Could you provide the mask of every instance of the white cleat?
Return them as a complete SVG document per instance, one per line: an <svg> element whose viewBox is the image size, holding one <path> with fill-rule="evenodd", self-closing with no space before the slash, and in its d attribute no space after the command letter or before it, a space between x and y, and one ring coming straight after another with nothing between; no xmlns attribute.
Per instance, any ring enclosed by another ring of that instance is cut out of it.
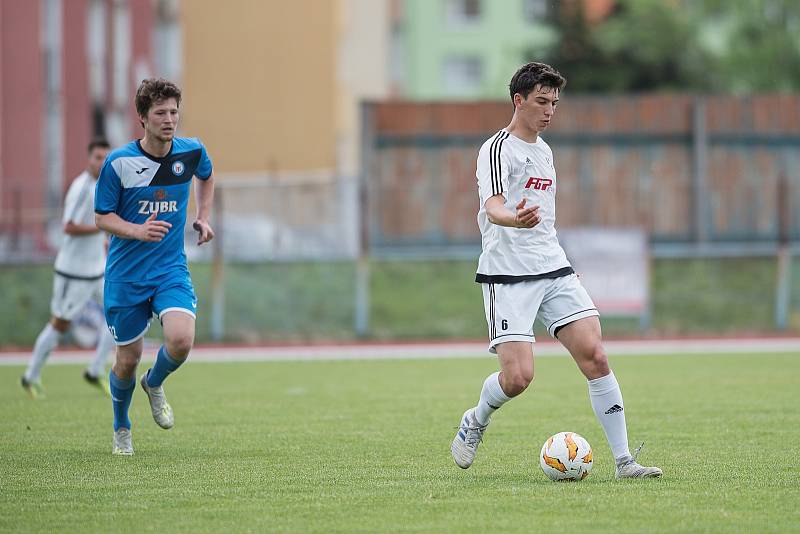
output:
<svg viewBox="0 0 800 534"><path fill-rule="evenodd" d="M166 429L172 428L174 424L174 420L173 411L167 400L162 387L149 387L147 384L147 373L142 375L140 382L142 388L148 396L152 414L155 421L161 428Z"/></svg>
<svg viewBox="0 0 800 534"><path fill-rule="evenodd" d="M488 425L479 425L474 415L474 407L464 412L460 425L451 445L451 453L455 462L460 468L465 469L469 468L473 462L479 445L482 440L485 431Z"/></svg>
<svg viewBox="0 0 800 534"><path fill-rule="evenodd" d="M119 455L130 456L134 454L132 443L132 436L130 430L126 428L121 428L113 433L114 434L112 454Z"/></svg>
<svg viewBox="0 0 800 534"><path fill-rule="evenodd" d="M616 471L616 479L633 478L657 478L662 476L662 470L657 467L646 467L641 465L634 461L630 461L630 462L617 466Z"/></svg>
<svg viewBox="0 0 800 534"><path fill-rule="evenodd" d="M636 460L645 443L643 443L634 451L633 456L616 465L616 479L639 478L657 478L661 477L663 473L661 469L657 467L646 467L637 463Z"/></svg>

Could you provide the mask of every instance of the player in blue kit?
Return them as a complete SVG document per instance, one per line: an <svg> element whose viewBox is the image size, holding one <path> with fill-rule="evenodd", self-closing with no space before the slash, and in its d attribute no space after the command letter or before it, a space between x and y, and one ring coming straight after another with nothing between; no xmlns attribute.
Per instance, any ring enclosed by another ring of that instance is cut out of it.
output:
<svg viewBox="0 0 800 534"><path fill-rule="evenodd" d="M175 84L163 79L146 79L140 84L135 97L136 110L144 130L144 136L111 152L102 169L96 188L95 209L97 226L112 235L105 273L105 318L117 345L116 361L109 375L114 417L113 454L133 455L131 424L128 412L135 386L135 373L143 351L143 338L155 313L163 325L164 343L159 349L155 363L141 378L140 383L148 397L154 419L161 428L168 429L174 425L173 411L166 399L162 385L167 376L178 368L187 358L194 341L196 300L184 250L183 234L192 178L197 175L196 188L197 215L192 227L199 232L198 245L213 239L214 233L208 221L214 193L211 162L202 143L196 139L174 137L178 123L181 91Z"/></svg>

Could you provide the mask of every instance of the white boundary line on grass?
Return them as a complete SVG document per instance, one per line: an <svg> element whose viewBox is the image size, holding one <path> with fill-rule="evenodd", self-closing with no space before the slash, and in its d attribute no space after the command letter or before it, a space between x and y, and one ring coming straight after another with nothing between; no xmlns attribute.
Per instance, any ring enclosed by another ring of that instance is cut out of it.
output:
<svg viewBox="0 0 800 534"><path fill-rule="evenodd" d="M255 347L200 346L193 349L190 357L193 362L230 362L350 360L422 359L472 358L491 357L485 343L477 342L439 343L406 343L388 344L368 343L344 345L269 346ZM635 356L681 354L786 353L795 353L800 356L800 338L729 338L724 339L616 340L604 341L606 352L611 356ZM72 364L89 362L94 355L93 351L79 350L54 351L49 360L49 364ZM536 356L559 356L568 355L566 351L557 341L536 342L534 349ZM0 365L25 365L30 357L30 352L0 352ZM145 349L145 360L148 353L156 353L153 349Z"/></svg>

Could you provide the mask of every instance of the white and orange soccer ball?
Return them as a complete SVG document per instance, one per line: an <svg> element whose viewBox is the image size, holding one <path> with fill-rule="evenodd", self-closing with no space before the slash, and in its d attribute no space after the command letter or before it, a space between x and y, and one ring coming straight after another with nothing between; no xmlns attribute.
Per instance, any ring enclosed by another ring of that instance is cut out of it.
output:
<svg viewBox="0 0 800 534"><path fill-rule="evenodd" d="M546 476L555 481L580 481L588 476L592 468L593 460L591 447L586 439L574 432L561 432L550 437L543 445L540 455L540 465Z"/></svg>

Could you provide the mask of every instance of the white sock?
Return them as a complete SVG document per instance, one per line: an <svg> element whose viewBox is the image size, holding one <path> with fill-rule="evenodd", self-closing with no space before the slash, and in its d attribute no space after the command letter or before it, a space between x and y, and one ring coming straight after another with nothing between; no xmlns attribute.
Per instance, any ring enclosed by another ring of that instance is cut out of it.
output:
<svg viewBox="0 0 800 534"><path fill-rule="evenodd" d="M617 461L630 456L623 400L619 385L612 371L610 374L603 377L588 381L589 393L591 403L596 416L603 428L613 455Z"/></svg>
<svg viewBox="0 0 800 534"><path fill-rule="evenodd" d="M483 386L478 404L475 410L475 415L478 423L482 425L488 424L491 416L494 412L511 399L503 391L499 382L499 372L495 372L486 379Z"/></svg>
<svg viewBox="0 0 800 534"><path fill-rule="evenodd" d="M27 381L32 382L39 382L41 369L46 361L51 352L58 344L62 334L59 332L48 322L37 338L34 347L32 356L24 376Z"/></svg>
<svg viewBox="0 0 800 534"><path fill-rule="evenodd" d="M100 326L98 333L99 337L95 355L87 370L91 376L98 377L104 374L106 362L110 353L114 350L116 345L113 337L107 328Z"/></svg>

